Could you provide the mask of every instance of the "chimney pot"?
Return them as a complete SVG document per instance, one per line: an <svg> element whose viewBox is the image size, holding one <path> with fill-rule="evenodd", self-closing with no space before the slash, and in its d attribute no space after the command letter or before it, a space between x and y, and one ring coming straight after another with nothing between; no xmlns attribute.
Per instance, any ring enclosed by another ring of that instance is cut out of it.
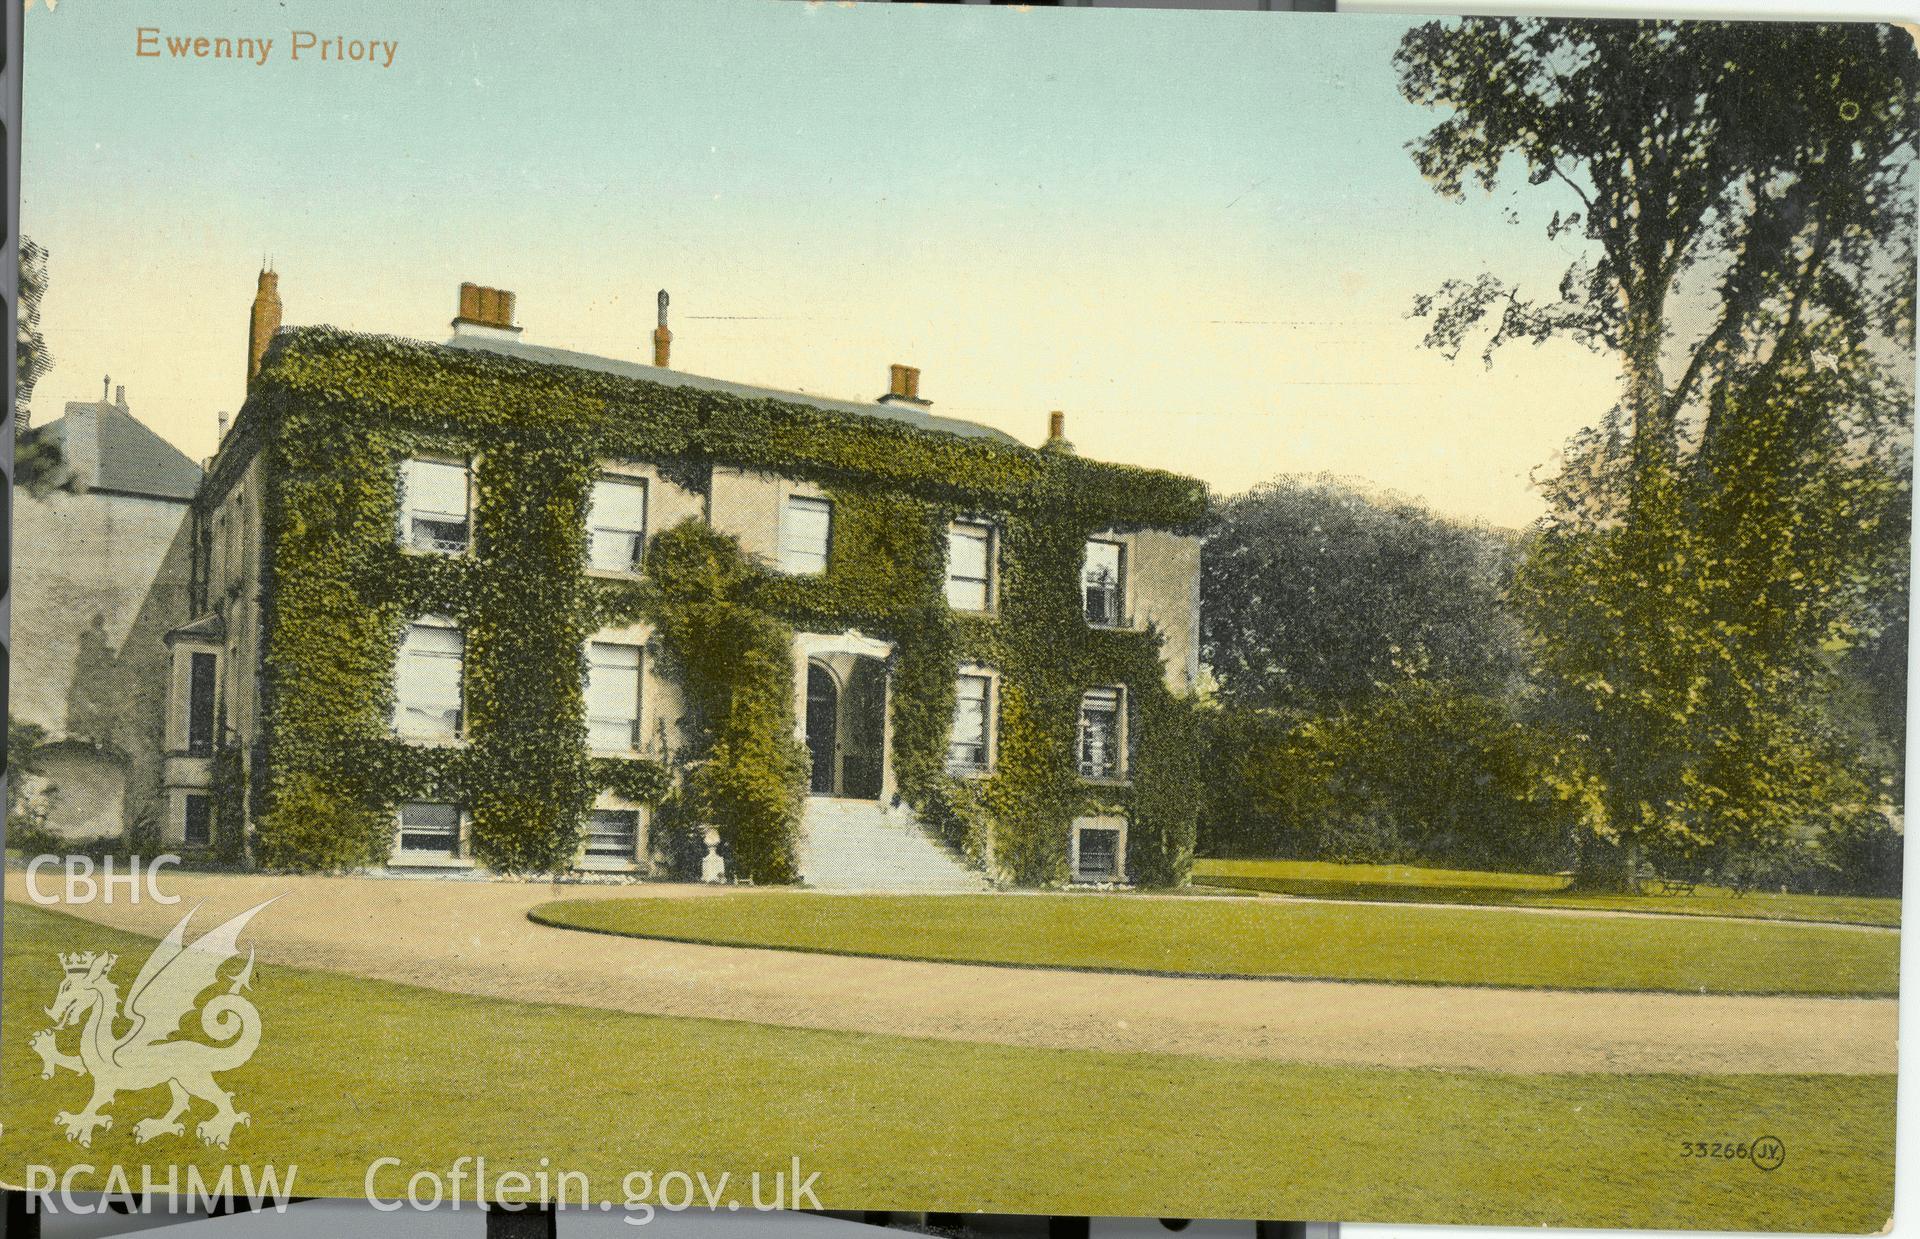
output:
<svg viewBox="0 0 1920 1239"><path fill-rule="evenodd" d="M229 427L229 414L225 411L220 411L217 415L217 442L223 442Z"/></svg>
<svg viewBox="0 0 1920 1239"><path fill-rule="evenodd" d="M654 351L654 366L666 369L669 365L672 334L668 327L669 292L663 288L657 295L658 323L653 337Z"/></svg>
<svg viewBox="0 0 1920 1239"><path fill-rule="evenodd" d="M124 385L116 385L115 390L115 398L114 403L122 409L127 408L127 404Z"/></svg>

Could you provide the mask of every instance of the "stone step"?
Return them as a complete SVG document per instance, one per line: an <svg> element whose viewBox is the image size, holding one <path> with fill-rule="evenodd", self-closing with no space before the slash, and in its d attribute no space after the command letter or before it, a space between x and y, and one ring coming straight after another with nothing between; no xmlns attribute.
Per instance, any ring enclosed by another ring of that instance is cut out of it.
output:
<svg viewBox="0 0 1920 1239"><path fill-rule="evenodd" d="M898 809L890 811L876 802L816 797L807 802L800 853L802 879L808 885L822 889L892 891L911 890L985 890L985 880L954 851L928 834L910 814Z"/></svg>

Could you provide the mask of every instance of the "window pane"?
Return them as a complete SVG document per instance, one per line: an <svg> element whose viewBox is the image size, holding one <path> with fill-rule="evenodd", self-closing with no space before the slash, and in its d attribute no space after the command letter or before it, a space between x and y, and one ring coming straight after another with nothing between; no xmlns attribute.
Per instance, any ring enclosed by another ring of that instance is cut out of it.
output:
<svg viewBox="0 0 1920 1239"><path fill-rule="evenodd" d="M637 748L639 735L640 651L638 646L595 642L588 646L588 674L585 694L589 747L596 750L621 751Z"/></svg>
<svg viewBox="0 0 1920 1239"><path fill-rule="evenodd" d="M1119 834L1118 830L1089 828L1079 831L1079 849L1076 876L1083 880L1095 881L1110 880L1118 876L1118 856Z"/></svg>
<svg viewBox="0 0 1920 1239"><path fill-rule="evenodd" d="M404 520L402 532L407 543L415 549L454 552L466 551L469 540L469 471L466 465L424 460L409 460L404 463L402 477Z"/></svg>
<svg viewBox="0 0 1920 1239"><path fill-rule="evenodd" d="M463 639L458 630L423 624L410 625L400 653L396 677L396 729L407 735L444 738L457 736L460 730Z"/></svg>
<svg viewBox="0 0 1920 1239"><path fill-rule="evenodd" d="M211 799L208 795L190 794L185 797L184 843L188 846L199 847L210 846L212 839Z"/></svg>
<svg viewBox="0 0 1920 1239"><path fill-rule="evenodd" d="M589 648L589 660L592 665L619 668L639 668L641 659L640 647L631 644L603 642L591 642Z"/></svg>
<svg viewBox="0 0 1920 1239"><path fill-rule="evenodd" d="M468 545L468 527L464 521L438 520L416 515L412 518L408 544L415 549L452 553L464 552Z"/></svg>
<svg viewBox="0 0 1920 1239"><path fill-rule="evenodd" d="M646 488L643 480L601 479L593 485L589 516L591 564L596 570L630 572L638 568L643 549L646 524Z"/></svg>
<svg viewBox="0 0 1920 1239"><path fill-rule="evenodd" d="M187 746L190 754L201 756L210 755L213 749L216 693L216 656L211 653L195 652L190 655Z"/></svg>
<svg viewBox="0 0 1920 1239"><path fill-rule="evenodd" d="M458 852L460 817L458 806L448 804L411 802L402 805L400 813L400 846L402 850L452 855Z"/></svg>
<svg viewBox="0 0 1920 1239"><path fill-rule="evenodd" d="M988 710L990 687L988 677L963 674L957 682L956 703L948 761L952 766L983 770L988 764Z"/></svg>
<svg viewBox="0 0 1920 1239"><path fill-rule="evenodd" d="M410 626L407 638L407 647L416 652L457 656L463 652L464 640L460 629L440 624L418 623Z"/></svg>
<svg viewBox="0 0 1920 1239"><path fill-rule="evenodd" d="M464 521L468 513L468 471L465 465L437 461L411 460L407 462L406 495L408 509L418 514L445 516Z"/></svg>
<svg viewBox="0 0 1920 1239"><path fill-rule="evenodd" d="M604 478L593 483L590 523L597 528L621 529L635 532L644 531L646 518L646 488L644 480Z"/></svg>
<svg viewBox="0 0 1920 1239"><path fill-rule="evenodd" d="M952 576L970 579L985 579L988 574L990 531L984 526L957 523L949 529L949 572Z"/></svg>
<svg viewBox="0 0 1920 1239"><path fill-rule="evenodd" d="M585 853L588 857L632 861L636 856L638 831L638 811L596 809L591 812L588 823Z"/></svg>
<svg viewBox="0 0 1920 1239"><path fill-rule="evenodd" d="M1084 571L1087 580L1097 579L1118 580L1120 572L1121 545L1111 542L1095 540L1086 544Z"/></svg>
<svg viewBox="0 0 1920 1239"><path fill-rule="evenodd" d="M950 577L947 583L946 595L949 606L957 610L986 611L989 604L988 582L984 579L973 581Z"/></svg>
<svg viewBox="0 0 1920 1239"><path fill-rule="evenodd" d="M782 536L781 566L786 571L800 573L824 572L826 566L830 541L831 505L823 500L795 496L789 498Z"/></svg>
<svg viewBox="0 0 1920 1239"><path fill-rule="evenodd" d="M1119 735L1120 692L1114 688L1090 690L1083 695L1080 718L1079 771L1084 778L1118 778L1121 774Z"/></svg>
<svg viewBox="0 0 1920 1239"><path fill-rule="evenodd" d="M990 600L989 582L990 566L991 530L987 526L969 523L955 523L949 527L947 597L950 607L966 610L987 610Z"/></svg>
<svg viewBox="0 0 1920 1239"><path fill-rule="evenodd" d="M613 530L593 529L590 535L590 564L595 570L626 573L635 572L640 568L644 549L644 539L642 533Z"/></svg>
<svg viewBox="0 0 1920 1239"><path fill-rule="evenodd" d="M1086 620L1093 625L1119 626L1124 623L1124 550L1119 543L1094 540L1087 543L1082 577Z"/></svg>

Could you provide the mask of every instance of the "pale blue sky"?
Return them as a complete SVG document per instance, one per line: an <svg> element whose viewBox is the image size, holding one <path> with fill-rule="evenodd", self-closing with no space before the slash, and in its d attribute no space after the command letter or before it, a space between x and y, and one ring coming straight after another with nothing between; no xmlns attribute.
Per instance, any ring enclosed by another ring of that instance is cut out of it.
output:
<svg viewBox="0 0 1920 1239"><path fill-rule="evenodd" d="M103 372L126 384L135 412L196 457L212 450L215 412L239 402L245 316L261 254L275 257L288 320L442 339L461 279L514 289L528 340L645 360L656 288L673 290L677 367L727 378L856 398L880 394L889 362L919 364L936 412L985 421L1037 442L1050 408L1067 410L1070 434L1088 454L1184 469L1229 492L1275 474L1328 469L1421 495L1442 510L1519 524L1539 511L1526 474L1613 400L1613 366L1568 348L1518 351L1490 373L1419 350L1420 325L1403 317L1414 293L1487 267L1534 282L1556 278L1575 242L1543 239L1550 190L1446 204L1419 179L1403 146L1434 119L1398 98L1389 59L1408 18L800 3L790 0L652 0L642 3L65 1L28 15L24 227L53 254L44 328L58 363L34 396L38 418L99 392ZM135 58L137 26L175 35L271 36L269 63ZM392 69L287 58L294 29L398 42Z"/></svg>

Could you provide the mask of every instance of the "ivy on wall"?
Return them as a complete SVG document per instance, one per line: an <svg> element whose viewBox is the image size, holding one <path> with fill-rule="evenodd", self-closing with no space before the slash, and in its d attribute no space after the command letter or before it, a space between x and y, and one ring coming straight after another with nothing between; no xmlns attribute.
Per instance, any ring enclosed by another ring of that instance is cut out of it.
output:
<svg viewBox="0 0 1920 1239"><path fill-rule="evenodd" d="M749 601L750 588L764 571L751 562L735 540L691 519L652 538L645 557L646 585L642 613L654 625L666 673L679 683L684 698L686 743L680 751L680 802L667 820L669 828L687 834L711 824L726 841L734 869L764 883L789 883L799 877L797 847L807 780L806 750L795 738L793 630ZM689 857L697 854L691 838L681 838L672 850Z"/></svg>
<svg viewBox="0 0 1920 1239"><path fill-rule="evenodd" d="M246 848L245 767L241 746L229 743L217 747L210 764L209 779L213 856L222 865L236 865L244 861Z"/></svg>
<svg viewBox="0 0 1920 1239"><path fill-rule="evenodd" d="M1101 529L1193 528L1205 513L1205 489L1190 479L804 405L319 328L280 332L205 493L220 496L254 451L264 453L267 484L262 761L255 857L268 866L342 868L383 862L392 841L394 805L408 799L452 800L469 808L474 858L504 873L568 868L598 790L667 807L659 820L718 824L738 872L760 881L791 881L806 762L794 736L793 632L852 630L893 642L892 757L900 795L931 825L1004 880L1033 885L1066 878L1069 822L1085 811L1126 812L1136 880L1163 885L1183 879L1194 834L1184 707L1163 686L1158 634L1088 629L1077 584L1085 538ZM587 501L597 462L613 458L655 461L676 483L704 493L716 464L816 481L836 503L834 561L821 577L789 577L764 568L697 522L653 537L642 582L611 581L585 573ZM583 647L595 630L641 619L653 623L666 670L681 683L689 713L675 772L661 754L627 760L588 757L584 744ZM395 657L407 619L445 614L465 632L465 729L458 745L403 743L390 733ZM472 556L414 555L396 542L399 461L419 453L474 457L478 479ZM1098 684L1126 684L1135 746L1132 786L1091 788L1075 777L1074 752L1080 692ZM1000 670L999 759L989 778L955 779L944 767L958 663L979 662ZM944 603L945 525L961 514L994 521L1001 536L999 607L993 616L955 615Z"/></svg>

